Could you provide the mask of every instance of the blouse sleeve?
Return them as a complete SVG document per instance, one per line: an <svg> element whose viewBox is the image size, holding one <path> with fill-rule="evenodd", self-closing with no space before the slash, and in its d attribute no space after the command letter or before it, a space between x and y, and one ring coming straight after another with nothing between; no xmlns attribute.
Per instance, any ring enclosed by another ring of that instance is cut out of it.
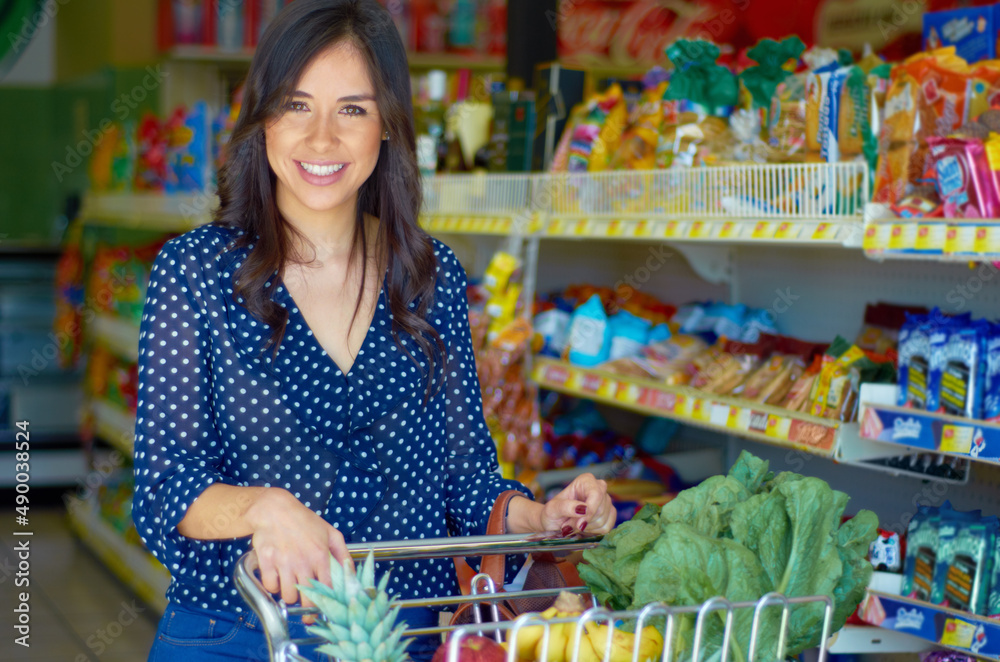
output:
<svg viewBox="0 0 1000 662"><path fill-rule="evenodd" d="M184 251L178 238L167 243L154 261L141 321L139 341L138 390L134 460L135 488L133 516L140 537L153 554L174 574L183 573L182 561L211 546L211 542L189 539L178 533L177 526L194 500L211 484L223 480L220 471L222 446L213 421L211 398L212 360L209 322L199 301L208 296L201 250Z"/></svg>
<svg viewBox="0 0 1000 662"><path fill-rule="evenodd" d="M439 250L440 277L437 293L436 310L444 324L437 325L447 349L444 386L447 415L448 455L446 465L449 533L458 536L484 535L493 504L504 490L517 490L529 498L533 498L532 493L520 483L500 477L496 447L485 422L468 317L467 278L463 269L450 249ZM512 578L519 564L508 564L508 582Z"/></svg>

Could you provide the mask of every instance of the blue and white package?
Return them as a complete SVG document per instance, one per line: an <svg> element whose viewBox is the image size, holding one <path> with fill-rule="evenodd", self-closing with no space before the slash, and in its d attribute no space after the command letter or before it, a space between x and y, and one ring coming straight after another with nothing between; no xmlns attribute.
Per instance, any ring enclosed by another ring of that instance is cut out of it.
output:
<svg viewBox="0 0 1000 662"><path fill-rule="evenodd" d="M582 305L574 311L570 325L569 338L569 359L571 363L586 367L592 367L603 363L608 360L610 346L610 329L607 316L599 294L594 294Z"/></svg>
<svg viewBox="0 0 1000 662"><path fill-rule="evenodd" d="M986 363L984 355L991 325L984 320L969 322L955 320L950 326L939 383L939 406L933 410L953 415L971 418L981 418L983 414L983 383L986 372Z"/></svg>
<svg viewBox="0 0 1000 662"><path fill-rule="evenodd" d="M898 348L899 354L898 364L899 406L907 406L919 409L926 409L930 356L930 319L937 315L912 315L907 313L905 322L900 332Z"/></svg>
<svg viewBox="0 0 1000 662"><path fill-rule="evenodd" d="M1000 324L994 323L990 325L985 345L986 349L986 359L984 363L983 407L982 418L989 422L1000 422Z"/></svg>
<svg viewBox="0 0 1000 662"><path fill-rule="evenodd" d="M621 358L629 358L641 355L642 349L649 341L651 322L626 311L622 310L610 318L609 322L611 339L611 343L609 351L609 360L615 360Z"/></svg>

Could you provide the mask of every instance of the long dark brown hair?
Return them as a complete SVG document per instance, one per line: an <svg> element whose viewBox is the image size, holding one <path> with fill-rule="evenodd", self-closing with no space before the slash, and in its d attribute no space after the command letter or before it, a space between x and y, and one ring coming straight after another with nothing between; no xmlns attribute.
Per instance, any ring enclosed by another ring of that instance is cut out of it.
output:
<svg viewBox="0 0 1000 662"><path fill-rule="evenodd" d="M220 169L218 190L221 205L213 216L215 223L244 230L232 249L254 247L234 274L234 297L242 296L247 310L272 328L269 344L276 352L289 317L285 309L270 298L280 279L272 278L277 270L280 276L292 249L290 233L298 231L283 218L276 204L275 179L266 155L265 126L283 113L301 75L312 59L328 48L347 41L355 47L365 63L376 93L376 103L389 139L382 142L375 170L359 190L352 260L360 254L362 261L362 280L354 313L356 319L364 291L369 246L364 214L380 219L376 250L387 268L387 299L392 316L392 335L399 345L401 332L413 337L428 360L428 395L436 372L444 358L443 342L425 316L433 302L437 266L431 241L416 223L422 199L416 156L409 70L404 46L388 12L374 0L295 0L279 13L262 36L249 69L242 106L228 146L225 165Z"/></svg>

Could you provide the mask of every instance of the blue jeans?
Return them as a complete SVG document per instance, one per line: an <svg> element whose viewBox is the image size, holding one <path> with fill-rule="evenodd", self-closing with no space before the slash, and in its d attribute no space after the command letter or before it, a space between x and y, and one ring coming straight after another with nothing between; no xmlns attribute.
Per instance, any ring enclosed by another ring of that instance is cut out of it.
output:
<svg viewBox="0 0 1000 662"><path fill-rule="evenodd" d="M250 609L241 614L200 609L184 606L171 602L160 621L148 662L220 662L226 660L239 660L243 662L266 662L270 660L267 639L259 619ZM409 609L400 612L400 619L412 628L437 625L437 614L426 609ZM423 637L410 645L407 651L414 662L425 662L431 658L439 643L437 637ZM312 637L299 617L289 617L289 632L293 639ZM299 653L309 660L325 661L332 659L316 651L317 646L299 646Z"/></svg>

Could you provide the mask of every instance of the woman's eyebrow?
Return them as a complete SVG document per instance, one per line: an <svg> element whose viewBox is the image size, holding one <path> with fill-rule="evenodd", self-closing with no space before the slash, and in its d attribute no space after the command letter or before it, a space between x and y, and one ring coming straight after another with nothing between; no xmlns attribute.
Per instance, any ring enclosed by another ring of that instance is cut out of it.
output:
<svg viewBox="0 0 1000 662"><path fill-rule="evenodd" d="M374 95L370 94L356 94L338 98L338 102L355 102L374 101L375 99ZM310 94L301 90L297 90L292 93L292 97L299 97L311 99L315 97Z"/></svg>

